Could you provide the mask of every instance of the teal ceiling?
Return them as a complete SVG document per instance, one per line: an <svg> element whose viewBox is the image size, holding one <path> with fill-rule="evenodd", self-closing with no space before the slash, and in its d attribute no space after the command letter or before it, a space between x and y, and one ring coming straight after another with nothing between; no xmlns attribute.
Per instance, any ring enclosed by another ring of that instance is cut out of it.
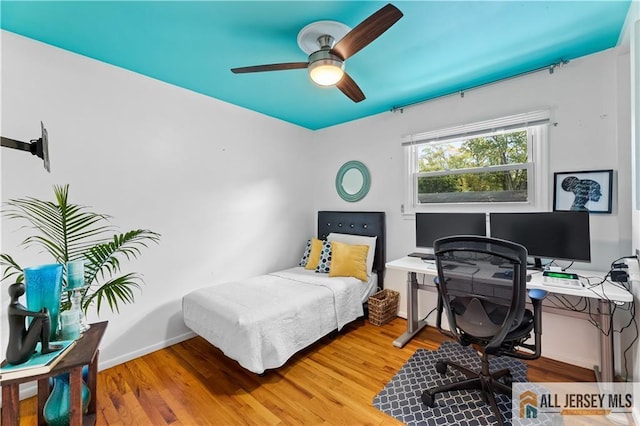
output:
<svg viewBox="0 0 640 426"><path fill-rule="evenodd" d="M617 44L631 1L393 1L405 16L374 42L346 61L346 70L366 95L366 100L355 104L335 88L322 88L309 81L306 69L232 75L230 68L273 63L307 61L307 55L297 46L297 34L305 25L318 20L336 20L353 27L383 6L387 2L355 1L1 1L0 8L2 29L123 68L311 129L318 129L387 111L394 107L444 95L613 47Z"/></svg>

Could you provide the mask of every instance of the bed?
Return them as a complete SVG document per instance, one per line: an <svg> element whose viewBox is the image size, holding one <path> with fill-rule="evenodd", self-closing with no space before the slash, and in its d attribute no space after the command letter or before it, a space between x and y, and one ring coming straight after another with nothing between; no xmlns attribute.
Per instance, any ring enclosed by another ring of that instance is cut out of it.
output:
<svg viewBox="0 0 640 426"><path fill-rule="evenodd" d="M318 211L317 240L322 240L322 248L334 247L334 268L319 261L318 267L314 269L299 266L239 281L211 285L194 291L184 296L182 302L184 323L193 331L221 350L247 370L260 374L266 370L281 367L293 355L333 331L340 330L348 323L364 315L367 298L383 286L385 255L385 212L352 212ZM369 269L367 275L355 274L361 278L350 276L335 276L341 265L337 256L343 248L357 250L363 255L369 255L365 260ZM374 241L375 249L370 244L367 250L362 249L361 240ZM309 255L311 238L301 262ZM328 272L320 273L315 270L326 266ZM331 256L322 256L331 260Z"/></svg>

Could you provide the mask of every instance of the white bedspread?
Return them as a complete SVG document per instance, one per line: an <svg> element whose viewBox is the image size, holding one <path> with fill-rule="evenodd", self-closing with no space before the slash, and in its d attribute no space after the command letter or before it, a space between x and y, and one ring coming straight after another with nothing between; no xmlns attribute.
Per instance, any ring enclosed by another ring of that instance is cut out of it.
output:
<svg viewBox="0 0 640 426"><path fill-rule="evenodd" d="M335 329L340 330L344 325L362 315L361 287L366 284L355 278L329 277L325 274L320 274L297 267L236 282L221 283L197 290L183 297L183 313L185 325L223 351L227 356L236 360L245 368L257 374L267 369L280 367L294 354Z"/></svg>

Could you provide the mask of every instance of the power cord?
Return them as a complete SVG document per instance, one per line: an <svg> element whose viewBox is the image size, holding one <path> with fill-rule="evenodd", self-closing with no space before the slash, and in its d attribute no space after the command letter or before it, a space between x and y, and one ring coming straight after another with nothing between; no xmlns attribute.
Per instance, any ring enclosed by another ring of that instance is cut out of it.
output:
<svg viewBox="0 0 640 426"><path fill-rule="evenodd" d="M613 307L609 315L611 317L609 330L603 331L590 312L591 322L602 332L607 336L612 332L621 334L632 325L634 326L635 336L623 352L624 366L624 380L628 381L629 376L628 361L628 353L638 339L640 335L635 314L635 299L632 297L632 301L624 304L613 303ZM627 271L628 265L619 262L625 259L639 259L636 254L631 256L623 256L611 262L610 270L605 275L600 282L589 287L590 288L600 285L607 282L630 293L631 293L630 286L624 284L628 282L629 276ZM615 330L613 323L613 317L617 309L629 312L630 318L628 322L618 330ZM602 294L606 300L611 301L606 295L602 287ZM628 305L628 309L623 307Z"/></svg>
<svg viewBox="0 0 640 426"><path fill-rule="evenodd" d="M614 266L620 261L626 259L638 259L638 256L636 255L632 255L630 256L624 256L619 258L615 260L611 263L611 269L614 269ZM626 268L626 265L625 266Z"/></svg>
<svg viewBox="0 0 640 426"><path fill-rule="evenodd" d="M543 269L546 269L551 267L552 266L560 267L561 271L565 271L573 266L574 262L572 261L566 266L562 266L557 263L557 259L552 259L551 261L544 265L543 264Z"/></svg>
<svg viewBox="0 0 640 426"><path fill-rule="evenodd" d="M597 317L600 313L597 306L592 306L592 298L584 297L579 297L577 301L573 301L568 297L561 295L549 294L545 300L544 306L548 306L586 314L589 316L588 321L604 335L608 337L613 333L617 333L621 334L627 329L633 326L635 333L634 337L627 347L623 350L624 370L624 377L626 382L629 377L629 352L635 343L640 337L640 333L635 314L635 300L621 305L613 304L610 314L609 328L603 330ZM618 330L614 326L613 316L617 310L629 312L630 317L629 321ZM598 277L587 277L589 278L598 278L599 282L591 287L599 285L608 280ZM629 288L610 281L609 283L623 288L629 291ZM605 300L609 300L605 293L598 297L604 296Z"/></svg>
<svg viewBox="0 0 640 426"><path fill-rule="evenodd" d="M635 301L630 303L630 313L631 317L629 322L625 326L621 328L620 333L633 324L635 331L635 336L628 346L623 352L624 363L625 375L625 382L628 381L629 376L628 365L627 353L633 346L639 337L639 333L637 321L635 315Z"/></svg>
<svg viewBox="0 0 640 426"><path fill-rule="evenodd" d="M438 309L436 308L438 307L434 307L421 321L426 321L429 316Z"/></svg>

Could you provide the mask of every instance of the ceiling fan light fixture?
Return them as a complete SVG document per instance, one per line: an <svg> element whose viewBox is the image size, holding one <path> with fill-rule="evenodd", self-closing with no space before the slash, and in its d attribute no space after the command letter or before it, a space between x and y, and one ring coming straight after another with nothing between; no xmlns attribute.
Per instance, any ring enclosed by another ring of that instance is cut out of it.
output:
<svg viewBox="0 0 640 426"><path fill-rule="evenodd" d="M343 67L343 63L340 61L329 59L324 59L315 62L309 65L309 74L312 81L321 86L332 86L338 83L342 78L344 74Z"/></svg>

